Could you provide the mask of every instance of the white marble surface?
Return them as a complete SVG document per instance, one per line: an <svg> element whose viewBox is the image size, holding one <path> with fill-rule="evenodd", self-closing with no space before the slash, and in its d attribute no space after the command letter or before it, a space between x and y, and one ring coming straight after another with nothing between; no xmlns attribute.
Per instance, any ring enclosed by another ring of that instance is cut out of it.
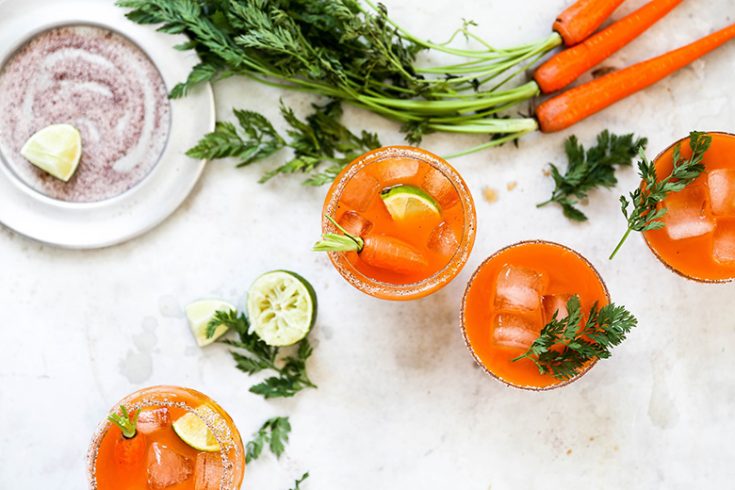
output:
<svg viewBox="0 0 735 490"><path fill-rule="evenodd" d="M247 469L244 489L285 490L306 469L312 473L305 490L422 488L475 490L533 488L725 488L732 487L735 425L735 349L735 285L700 285L677 277L660 265L638 237L633 237L613 263L605 259L623 228L616 195L637 185L634 170L621 171L619 190L595 193L588 208L590 223L571 226L556 208L534 208L550 191L550 180L541 173L547 161L561 161L563 134L524 137L518 150L510 146L454 161L477 197L479 224L477 244L467 267L449 287L423 300L402 304L374 300L348 287L323 257L308 251L319 232L319 212L326 189L301 188L296 179L282 179L265 186L254 183L260 172L280 159L239 171L224 163L213 163L187 203L158 229L128 244L92 252L57 251L0 229L0 304L3 318L0 361L0 489L80 489L85 487L85 452L92 431L111 405L126 393L151 384L178 384L204 390L230 411L246 439L267 416L290 414L294 429L286 454L279 462L267 455ZM614 300L627 305L640 319L640 326L609 360L600 363L581 382L541 395L507 388L475 368L458 329L458 306L466 280L483 258L503 245L533 237L568 243L592 260L606 280ZM198 350L186 327L181 308L196 297L217 296L240 303L250 282L263 271L283 267L299 271L314 283L321 305L310 372L319 387L289 400L266 401L246 391L253 381L235 369L223 345ZM574 128L584 143L604 128L647 135L653 154L692 129L735 131L733 84L735 44L731 43L706 59ZM480 21L479 32L501 46L542 38L566 0L507 2L389 0L392 15L415 32L442 39L465 17ZM734 21L734 0L688 1L608 63L619 67L679 45ZM277 120L277 92L240 79L216 86L220 115L228 117L230 106L254 108ZM349 110L349 124L379 130L384 143L401 142L395 126L369 114ZM426 139L425 148L444 153L480 139L440 136ZM479 196L486 185L498 189L500 200L490 205ZM308 101L298 94L283 94L287 103L305 111ZM629 0L616 16L643 3ZM509 182L518 182L516 190L506 191Z"/></svg>

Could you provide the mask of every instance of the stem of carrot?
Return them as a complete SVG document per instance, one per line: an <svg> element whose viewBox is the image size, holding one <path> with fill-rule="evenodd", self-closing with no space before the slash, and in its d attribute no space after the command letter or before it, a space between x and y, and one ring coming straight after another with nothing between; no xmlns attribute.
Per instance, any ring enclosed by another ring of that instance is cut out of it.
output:
<svg viewBox="0 0 735 490"><path fill-rule="evenodd" d="M623 236L612 253L609 258L609 260L612 260L620 249L624 243L626 241L632 230L631 228L628 228Z"/></svg>
<svg viewBox="0 0 735 490"><path fill-rule="evenodd" d="M324 215L343 235L332 233L325 233L322 240L318 241L312 248L313 251L322 252L361 252L364 245L364 241L361 237L350 234L329 215Z"/></svg>

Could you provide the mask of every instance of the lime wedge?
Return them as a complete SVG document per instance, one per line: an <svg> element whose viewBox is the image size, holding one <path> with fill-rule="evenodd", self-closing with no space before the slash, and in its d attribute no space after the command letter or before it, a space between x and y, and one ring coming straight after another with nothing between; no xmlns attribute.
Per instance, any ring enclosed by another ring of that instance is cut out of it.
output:
<svg viewBox="0 0 735 490"><path fill-rule="evenodd" d="M429 214L439 217L440 213L440 208L436 201L427 193L418 187L407 185L399 185L383 191L381 197L389 213L394 220L399 221L422 214Z"/></svg>
<svg viewBox="0 0 735 490"><path fill-rule="evenodd" d="M316 295L313 288L309 282L298 274L288 271L279 270L266 273L260 276L252 285L248 293L247 308L251 327L264 342L272 346L285 346L294 344L306 337L315 321L317 308Z"/></svg>
<svg viewBox="0 0 735 490"><path fill-rule="evenodd" d="M209 429L203 420L195 412L188 412L178 419L172 424L174 431L184 443L199 451L212 452L219 451L220 447L215 436Z"/></svg>
<svg viewBox="0 0 735 490"><path fill-rule="evenodd" d="M186 306L185 313L190 327L199 346L203 347L212 343L227 332L227 327L223 325L218 326L212 337L208 338L206 336L207 325L214 316L216 312L236 310L235 306L220 300L207 299L194 302Z"/></svg>
<svg viewBox="0 0 735 490"><path fill-rule="evenodd" d="M43 128L30 137L22 148L20 152L28 161L62 181L67 182L74 174L79 163L82 151L81 136L78 130L69 124L57 124Z"/></svg>

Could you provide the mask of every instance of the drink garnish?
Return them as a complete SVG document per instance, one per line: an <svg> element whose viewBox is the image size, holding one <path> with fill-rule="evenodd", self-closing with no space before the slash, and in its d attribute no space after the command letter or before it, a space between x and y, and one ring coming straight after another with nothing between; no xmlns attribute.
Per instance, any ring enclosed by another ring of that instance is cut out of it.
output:
<svg viewBox="0 0 735 490"><path fill-rule="evenodd" d="M620 344L631 329L637 325L637 319L622 306L611 304L598 308L597 302L592 306L584 322L579 296L574 295L567 302L567 317L558 318L558 311L554 313L551 321L543 327L538 337L532 344L526 353L513 359L514 362L523 359L529 359L534 362L541 374L549 373L559 379L570 379L577 375L587 363L595 359L605 359L610 357L612 347Z"/></svg>
<svg viewBox="0 0 735 490"><path fill-rule="evenodd" d="M175 421L172 425L174 431L181 440L191 447L197 450L207 452L215 452L220 450L220 446L215 436L209 429L203 419L196 413L197 409L193 412L188 412Z"/></svg>
<svg viewBox="0 0 735 490"><path fill-rule="evenodd" d="M137 433L137 423L140 410L136 411L134 415L131 417L127 409L124 405L120 405L120 413L113 413L108 415L107 419L121 430L123 436L127 439L133 438Z"/></svg>
<svg viewBox="0 0 735 490"><path fill-rule="evenodd" d="M441 212L438 204L434 198L422 189L418 187L410 185L398 185L384 190L381 194L381 198L393 220L400 221L414 216L427 214L439 217Z"/></svg>
<svg viewBox="0 0 735 490"><path fill-rule="evenodd" d="M640 160L638 164L639 174L642 180L642 185L629 194L630 201L624 196L620 197L622 212L627 221L627 229L609 258L613 259L632 231L640 232L659 229L665 226L661 219L667 212L666 206L660 205L670 193L679 192L693 182L704 170L703 158L712 141L712 137L701 132L693 131L689 137L689 143L692 153L689 159L682 159L681 154L681 143L675 146L673 152L673 168L670 174L661 179L657 179L655 163L648 160L641 149L640 154ZM632 204L632 211L628 211L628 206Z"/></svg>
<svg viewBox="0 0 735 490"><path fill-rule="evenodd" d="M536 205L542 207L553 202L558 203L562 208L565 217L574 221L587 221L587 217L577 206L581 200L586 199L590 191L598 187L613 188L617 183L615 172L617 166L630 166L634 157L638 154L640 149L645 149L647 142L647 138L635 138L633 134L615 135L606 130L597 135L596 145L585 150L574 134L563 143L568 162L566 171L563 176L556 164L550 163L550 172L555 185L551 198Z"/></svg>
<svg viewBox="0 0 735 490"><path fill-rule="evenodd" d="M263 424L253 436L253 439L246 444L246 462L249 463L259 458L266 444L272 453L279 459L282 454L288 441L291 428L290 422L288 417L273 417L264 422Z"/></svg>

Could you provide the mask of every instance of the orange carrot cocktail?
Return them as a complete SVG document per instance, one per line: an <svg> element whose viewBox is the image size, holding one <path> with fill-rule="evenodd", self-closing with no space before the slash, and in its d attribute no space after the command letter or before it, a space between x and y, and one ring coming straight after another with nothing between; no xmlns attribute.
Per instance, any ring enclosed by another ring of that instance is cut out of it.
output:
<svg viewBox="0 0 735 490"><path fill-rule="evenodd" d="M95 490L145 489L156 490L235 490L240 488L245 468L245 454L239 433L227 413L206 395L190 389L168 386L159 386L141 390L130 395L117 404L105 423L100 426L90 447L88 458L90 487Z"/></svg>
<svg viewBox="0 0 735 490"><path fill-rule="evenodd" d="M567 247L550 242L534 241L515 244L499 251L484 261L471 278L465 293L461 313L461 322L466 343L476 360L489 374L506 383L517 387L538 390L558 387L579 377L593 365L596 359L578 359L577 371L556 377L552 371L543 372L532 359L523 357L539 337L544 327L555 319L562 320L569 316L568 305L576 305L581 313L581 324L585 322L593 308L602 308L609 304L609 295L602 280L594 268L586 259Z"/></svg>
<svg viewBox="0 0 735 490"><path fill-rule="evenodd" d="M330 259L341 275L353 286L366 293L383 299L406 300L426 296L447 284L458 274L466 262L474 243L476 223L474 203L467 186L457 171L441 158L418 148L396 146L377 149L365 154L343 169L328 192L325 203L323 225L324 239L315 245L315 250L330 252Z"/></svg>
<svg viewBox="0 0 735 490"><path fill-rule="evenodd" d="M667 209L661 220L665 226L660 229L643 232L645 239L650 248L660 260L672 270L688 278L705 282L719 282L735 279L735 135L723 133L707 133L713 140L703 156L704 172L693 182L680 191L670 193L660 205ZM680 145L682 158L688 158L691 154L689 138L685 138L662 152L655 160L657 175L669 175L672 171L675 146Z"/></svg>

